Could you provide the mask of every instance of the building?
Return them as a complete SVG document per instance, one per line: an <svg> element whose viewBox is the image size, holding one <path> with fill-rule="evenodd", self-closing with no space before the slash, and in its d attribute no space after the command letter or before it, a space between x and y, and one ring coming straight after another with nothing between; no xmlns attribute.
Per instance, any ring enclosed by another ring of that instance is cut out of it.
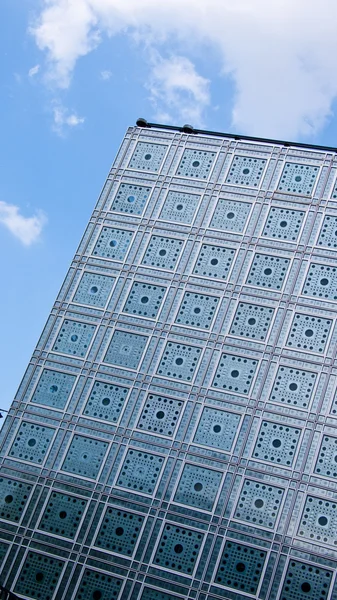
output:
<svg viewBox="0 0 337 600"><path fill-rule="evenodd" d="M337 292L337 151L333 149L196 131L189 127L179 128L151 125L142 120L128 130L9 413L1 434L0 521L1 585L20 598L42 600L202 600L258 598L262 600L331 600L337 596L337 403L336 390Z"/></svg>

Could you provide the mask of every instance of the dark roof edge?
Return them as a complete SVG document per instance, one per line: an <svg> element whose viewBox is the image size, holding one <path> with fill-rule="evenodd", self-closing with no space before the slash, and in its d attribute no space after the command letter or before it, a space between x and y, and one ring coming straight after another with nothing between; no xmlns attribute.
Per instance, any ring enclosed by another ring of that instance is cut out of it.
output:
<svg viewBox="0 0 337 600"><path fill-rule="evenodd" d="M136 124L138 127L147 128L154 128L172 131L176 131L189 134L197 134L220 137L253 142L258 142L286 146L291 146L301 148L306 148L323 151L333 152L337 152L337 148L326 146L296 142L292 142L272 139L248 136L244 135L219 132L197 129L190 125L185 125L181 127L177 126L161 124L151 123L142 118L138 118Z"/></svg>

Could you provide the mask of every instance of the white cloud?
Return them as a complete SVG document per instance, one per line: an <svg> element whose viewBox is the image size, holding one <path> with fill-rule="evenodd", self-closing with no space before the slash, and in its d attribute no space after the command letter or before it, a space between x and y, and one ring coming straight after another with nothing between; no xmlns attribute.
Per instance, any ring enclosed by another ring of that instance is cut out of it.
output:
<svg viewBox="0 0 337 600"><path fill-rule="evenodd" d="M3 201L0 201L0 224L4 225L15 237L19 239L22 244L28 246L37 241L47 220L45 215L40 211L35 215L30 217L26 217L21 214L18 206L9 204Z"/></svg>
<svg viewBox="0 0 337 600"><path fill-rule="evenodd" d="M67 127L72 128L84 123L85 120L84 117L79 117L75 112L71 112L65 107L58 103L54 103L53 110L53 128L56 133L62 136L64 133Z"/></svg>
<svg viewBox="0 0 337 600"><path fill-rule="evenodd" d="M128 31L138 41L159 51L164 47L176 55L187 56L194 62L196 56L220 57L223 76L231 79L236 87L233 102L233 126L236 130L252 134L285 137L310 136L320 130L331 116L333 102L337 95L337 3L333 0L273 0L171 0L167 2L152 0L44 0L44 7L32 31L40 49L47 52L50 77L61 86L67 87L78 58L87 54L99 44L105 33L109 36ZM159 81L159 94L165 83Z"/></svg>
<svg viewBox="0 0 337 600"><path fill-rule="evenodd" d="M38 64L36 65L30 69L29 69L28 73L29 77L33 77L34 76L38 73L40 69L40 65Z"/></svg>
<svg viewBox="0 0 337 600"><path fill-rule="evenodd" d="M201 126L203 122L203 109L210 104L209 81L197 73L195 68L191 61L185 57L179 56L172 56L167 59L162 58L158 52L152 52L152 67L148 85L147 86L151 94L151 99L156 111L156 119L163 121L193 122L194 126Z"/></svg>
<svg viewBox="0 0 337 600"><path fill-rule="evenodd" d="M100 72L100 76L103 81L105 81L109 80L112 76L112 72L108 70L103 70Z"/></svg>

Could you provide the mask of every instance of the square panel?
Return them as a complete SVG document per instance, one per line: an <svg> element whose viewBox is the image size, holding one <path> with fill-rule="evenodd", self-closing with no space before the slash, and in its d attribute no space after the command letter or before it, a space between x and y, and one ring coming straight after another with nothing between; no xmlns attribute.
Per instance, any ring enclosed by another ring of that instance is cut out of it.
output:
<svg viewBox="0 0 337 600"><path fill-rule="evenodd" d="M36 552L29 551L21 568L18 579L15 585L14 592L19 594L26 598L34 598L46 600L52 600L64 567L64 561L52 557L45 554L39 554Z"/></svg>
<svg viewBox="0 0 337 600"><path fill-rule="evenodd" d="M245 337L259 341L265 341L267 337L271 324L274 312L274 309L269 307L240 302L238 306L231 325L230 334L236 336Z"/></svg>
<svg viewBox="0 0 337 600"><path fill-rule="evenodd" d="M157 144L146 142L138 142L130 160L128 167L132 169L142 170L155 172L159 172L165 156L168 146L161 144Z"/></svg>
<svg viewBox="0 0 337 600"><path fill-rule="evenodd" d="M266 159L238 155L234 155L229 172L226 179L226 183L250 187L258 187L260 183L267 161Z"/></svg>
<svg viewBox="0 0 337 600"><path fill-rule="evenodd" d="M49 369L44 369L41 375L31 400L31 402L56 408L63 409L67 402L76 379L74 375L63 373Z"/></svg>
<svg viewBox="0 0 337 600"><path fill-rule="evenodd" d="M209 277L226 280L228 279L228 275L235 256L235 250L228 248L216 245L202 244L192 273L198 275L205 277Z"/></svg>
<svg viewBox="0 0 337 600"><path fill-rule="evenodd" d="M203 510L210 511L212 510L222 479L222 473L202 466L194 465L186 463L185 465L174 497L174 501L186 505L196 507Z"/></svg>
<svg viewBox="0 0 337 600"><path fill-rule="evenodd" d="M182 240L174 238L155 235L152 235L142 260L142 264L147 266L160 268L173 271L177 264L183 249L184 242Z"/></svg>
<svg viewBox="0 0 337 600"><path fill-rule="evenodd" d="M162 533L154 559L154 564L172 570L188 574L192 574L196 565L200 553L204 535L200 532L192 530L173 524L166 524Z"/></svg>
<svg viewBox="0 0 337 600"><path fill-rule="evenodd" d="M298 535L307 539L326 543L336 547L337 545L337 534L336 530L337 526L337 503L325 499L309 496L306 499L305 504L299 525L297 535Z"/></svg>
<svg viewBox="0 0 337 600"><path fill-rule="evenodd" d="M303 287L302 294L314 297L331 300L337 300L337 268L326 265L314 263L310 263L305 282Z"/></svg>
<svg viewBox="0 0 337 600"><path fill-rule="evenodd" d="M311 195L319 172L319 166L314 166L301 164L290 162L286 162L281 175L280 181L278 186L278 190L290 193L294 193L309 196Z"/></svg>
<svg viewBox="0 0 337 600"><path fill-rule="evenodd" d="M103 441L75 434L72 440L69 448L61 468L62 471L70 473L92 479L96 479L105 458L108 447L108 443Z"/></svg>
<svg viewBox="0 0 337 600"><path fill-rule="evenodd" d="M102 308L106 305L116 278L94 273L85 272L82 276L73 299L74 302L91 306L96 306Z"/></svg>
<svg viewBox="0 0 337 600"><path fill-rule="evenodd" d="M19 522L21 518L24 509L27 504L32 488L31 484L14 480L10 478L1 476L0 479L0 518L4 520L15 522Z"/></svg>
<svg viewBox="0 0 337 600"><path fill-rule="evenodd" d="M216 153L207 151L187 149L185 149L177 170L176 174L185 177L196 178L205 180L208 179L210 173L216 157Z"/></svg>
<svg viewBox="0 0 337 600"><path fill-rule="evenodd" d="M149 393L146 399L137 424L137 428L145 431L162 434L168 436L172 436L176 428L180 414L184 404L182 401L155 394Z"/></svg>
<svg viewBox="0 0 337 600"><path fill-rule="evenodd" d="M15 458L25 461L37 464L42 464L45 458L53 438L55 430L52 428L27 422L22 422L9 452L9 456Z"/></svg>
<svg viewBox="0 0 337 600"><path fill-rule="evenodd" d="M252 204L245 202L230 200L231 199L220 198L215 208L213 216L209 227L213 228L238 233L242 233L244 230L252 205Z"/></svg>
<svg viewBox="0 0 337 600"><path fill-rule="evenodd" d="M165 293L167 288L160 286L138 281L133 283L133 284L126 301L123 310L123 312L133 315L141 316L147 318L156 318L159 312L164 299Z"/></svg>
<svg viewBox="0 0 337 600"><path fill-rule="evenodd" d="M162 356L157 370L157 374L175 379L179 379L185 381L191 381L193 378L202 352L201 348L183 344L184 343L167 342L165 349Z"/></svg>
<svg viewBox="0 0 337 600"><path fill-rule="evenodd" d="M95 539L95 546L108 550L117 554L121 554L127 556L132 556L134 552L141 530L145 518L141 515L118 508L109 506L105 512L102 523Z"/></svg>
<svg viewBox="0 0 337 600"><path fill-rule="evenodd" d="M115 330L114 332L104 359L104 363L112 364L118 366L126 367L132 369L137 369L141 360L147 343L148 337L139 334L129 333L125 331Z"/></svg>
<svg viewBox="0 0 337 600"><path fill-rule="evenodd" d="M141 215L143 212L152 189L149 187L123 183L119 187L111 206L111 211L129 214Z"/></svg>
<svg viewBox="0 0 337 600"><path fill-rule="evenodd" d="M332 326L332 320L318 317L313 317L303 314L295 313L291 328L286 344L289 347L297 349L303 349L312 351L316 353L323 353L325 349L330 331Z"/></svg>
<svg viewBox="0 0 337 600"><path fill-rule="evenodd" d="M318 566L291 559L288 566L279 600L326 600L328 596L331 584L333 572Z"/></svg>
<svg viewBox="0 0 337 600"><path fill-rule="evenodd" d="M119 261L123 261L130 247L133 235L134 234L130 231L108 227L103 227L93 250L92 255L100 257L107 258Z"/></svg>
<svg viewBox="0 0 337 600"><path fill-rule="evenodd" d="M258 361L250 358L246 358L225 353L222 353L214 378L212 385L214 387L247 395L249 393L258 364Z"/></svg>
<svg viewBox="0 0 337 600"><path fill-rule="evenodd" d="M264 226L262 235L271 238L288 241L295 242L297 241L305 215L304 211L294 210L276 207L271 207L270 209Z"/></svg>
<svg viewBox="0 0 337 600"><path fill-rule="evenodd" d="M284 494L284 490L278 487L265 483L254 481L249 479L245 479L242 488L237 505L235 510L234 517L242 521L268 528L270 529L275 527L276 522Z"/></svg>
<svg viewBox="0 0 337 600"><path fill-rule="evenodd" d="M122 588L123 580L105 573L98 572L90 569L85 569L84 573L81 579L79 587L75 596L75 600L110 600L119 599Z"/></svg>
<svg viewBox="0 0 337 600"><path fill-rule="evenodd" d="M226 451L230 451L233 445L234 440L240 424L241 416L238 414L218 409L212 408L207 406L203 409L194 438L193 442L206 446L216 448Z"/></svg>
<svg viewBox="0 0 337 600"><path fill-rule="evenodd" d="M330 215L326 215L324 218L319 235L317 243L318 246L322 246L332 248L337 248L337 217Z"/></svg>
<svg viewBox="0 0 337 600"><path fill-rule="evenodd" d="M215 578L215 582L223 586L242 591L248 594L256 594L261 578L266 558L266 552L260 549L236 542L227 540L224 549Z"/></svg>
<svg viewBox="0 0 337 600"><path fill-rule="evenodd" d="M124 407L129 390L129 388L113 384L106 383L102 381L95 381L87 402L83 412L84 415L107 421L113 423L117 422Z"/></svg>
<svg viewBox="0 0 337 600"><path fill-rule="evenodd" d="M324 435L319 451L317 461L315 467L315 473L331 478L336 479L337 477L337 438L330 436Z"/></svg>
<svg viewBox="0 0 337 600"><path fill-rule="evenodd" d="M164 457L150 453L134 449L129 449L123 463L117 478L117 485L130 490L131 491L140 492L148 495L153 494L160 477L161 472L164 464Z"/></svg>
<svg viewBox="0 0 337 600"><path fill-rule="evenodd" d="M245 283L255 286L268 289L281 290L283 286L287 273L290 262L291 261L287 258L256 253L254 256L250 270Z"/></svg>
<svg viewBox="0 0 337 600"><path fill-rule="evenodd" d="M92 339L96 330L96 326L85 323L66 319L63 323L60 329L53 347L53 351L59 352L65 354L81 357L85 357L88 351Z"/></svg>
<svg viewBox="0 0 337 600"><path fill-rule="evenodd" d="M165 220L187 224L191 224L194 218L200 200L200 196L184 192L173 191L169 191L165 199L159 218Z"/></svg>
<svg viewBox="0 0 337 600"><path fill-rule="evenodd" d="M284 424L279 424L263 420L259 432L255 447L253 453L253 457L265 461L290 467L292 465L300 438L301 430Z"/></svg>
<svg viewBox="0 0 337 600"><path fill-rule="evenodd" d="M73 539L77 532L87 505L87 501L83 499L61 492L53 491L50 496L46 507L38 527L40 530L63 537Z"/></svg>
<svg viewBox="0 0 337 600"><path fill-rule="evenodd" d="M210 329L213 321L217 306L220 298L203 294L191 292L185 292L177 315L175 321L177 324L206 329Z"/></svg>
<svg viewBox="0 0 337 600"><path fill-rule="evenodd" d="M309 406L312 396L315 384L318 374L307 371L301 369L297 369L292 367L279 366L269 400L303 408L307 408Z"/></svg>

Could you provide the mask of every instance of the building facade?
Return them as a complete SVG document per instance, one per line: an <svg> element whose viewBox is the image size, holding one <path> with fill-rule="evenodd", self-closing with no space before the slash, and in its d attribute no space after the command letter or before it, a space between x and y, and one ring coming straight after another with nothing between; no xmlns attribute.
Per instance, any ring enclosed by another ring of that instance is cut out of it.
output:
<svg viewBox="0 0 337 600"><path fill-rule="evenodd" d="M0 504L0 584L20 598L40 600L210 600L256 598L263 600L331 600L337 597L337 403L336 388L337 366L337 153L330 149L155 126L141 122L128 130L3 427L1 437Z"/></svg>

